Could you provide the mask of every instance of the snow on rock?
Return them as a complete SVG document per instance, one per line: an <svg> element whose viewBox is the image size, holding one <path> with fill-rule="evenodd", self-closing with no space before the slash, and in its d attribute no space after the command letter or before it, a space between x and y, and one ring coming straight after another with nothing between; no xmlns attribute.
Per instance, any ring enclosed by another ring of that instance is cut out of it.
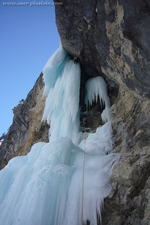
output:
<svg viewBox="0 0 150 225"><path fill-rule="evenodd" d="M1 139L0 142L0 146L4 140L5 139Z"/></svg>

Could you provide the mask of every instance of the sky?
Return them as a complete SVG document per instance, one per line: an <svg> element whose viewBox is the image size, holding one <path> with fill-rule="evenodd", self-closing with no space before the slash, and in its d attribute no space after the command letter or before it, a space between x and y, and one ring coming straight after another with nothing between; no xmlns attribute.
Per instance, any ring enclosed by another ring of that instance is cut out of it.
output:
<svg viewBox="0 0 150 225"><path fill-rule="evenodd" d="M46 63L52 54L58 49L60 40L55 21L55 7L52 0L48 0L46 1L53 5L41 6L36 6L30 3L37 3L44 2L39 0L35 1L25 1L21 0L15 1L15 5L5 5L6 2L12 2L12 0L1 0L0 3L0 136L5 132L6 134L13 121L13 113L12 109L19 104L20 99L26 99L27 95L34 85L36 81L43 69ZM17 6L18 2L26 2L29 4L25 6Z"/></svg>

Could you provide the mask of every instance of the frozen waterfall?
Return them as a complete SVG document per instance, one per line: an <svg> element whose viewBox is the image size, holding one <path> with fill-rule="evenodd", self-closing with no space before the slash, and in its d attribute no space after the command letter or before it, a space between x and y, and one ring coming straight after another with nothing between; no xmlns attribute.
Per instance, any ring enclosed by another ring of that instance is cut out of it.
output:
<svg viewBox="0 0 150 225"><path fill-rule="evenodd" d="M13 158L4 169L0 171L0 224L5 225L77 225L82 224L82 219L81 215L82 209L82 178L84 151L85 151L84 184L83 209L83 221L89 220L92 225L97 225L97 213L101 214L101 208L105 197L108 196L111 190L110 177L113 167L119 156L110 152L112 151L111 116L109 102L106 89L106 84L102 78L90 79L86 85L87 93L85 100L86 104L91 104L92 100L99 96L101 101L105 102L105 109L102 114L102 118L106 123L101 127L97 128L96 133L89 133L85 141L83 134L80 129L80 113L79 104L80 82L80 68L79 64L75 65L61 45L60 47L49 60L43 70L44 76L45 88L44 93L47 97L45 108L42 120L46 120L50 124L49 139L49 143L40 142L34 145L28 155Z"/></svg>

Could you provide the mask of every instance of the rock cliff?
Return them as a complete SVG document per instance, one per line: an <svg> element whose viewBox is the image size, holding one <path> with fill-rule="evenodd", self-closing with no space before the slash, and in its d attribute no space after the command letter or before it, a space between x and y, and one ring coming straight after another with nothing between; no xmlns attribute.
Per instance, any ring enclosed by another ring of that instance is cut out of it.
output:
<svg viewBox="0 0 150 225"><path fill-rule="evenodd" d="M26 155L31 149L31 147L34 143L42 141L48 142L48 134L49 126L45 123L41 123L41 121L45 104L45 97L42 96L43 94L44 85L43 80L43 74L41 73L34 86L27 96L26 100L25 101L21 101L13 110L14 115L12 124L0 147L0 169L1 169L7 164L10 159L16 156L21 155Z"/></svg>
<svg viewBox="0 0 150 225"><path fill-rule="evenodd" d="M92 0L85 1L77 0L56 0L64 4L56 6L56 22L63 47L72 57L76 56L80 57L81 72L81 82L80 103L83 113L85 110L84 100L85 92L85 83L90 77L102 76L105 80L108 86L108 96L109 94L113 115L112 124L114 139L114 152L122 153L119 163L114 167L111 178L112 190L109 196L105 199L102 214L102 225L116 225L137 224L146 225L150 224L150 154L150 71L150 43L149 39L150 35L150 2L147 0ZM45 104L45 100L42 96L44 86L41 74L25 101L21 102L13 109L14 115L13 122L0 148L0 160L2 169L12 157L19 155L26 155L30 150L32 145L39 141L48 141L48 126L45 122L41 124L41 120ZM93 104L86 115L83 114L86 128L90 128L92 132L103 122L99 120L101 109L99 105Z"/></svg>
<svg viewBox="0 0 150 225"><path fill-rule="evenodd" d="M108 85L108 93L110 97L113 115L112 123L114 138L114 152L119 152L123 154L118 164L114 169L111 177L111 181L113 189L111 193L105 201L102 216L103 225L138 224L148 225L150 220L150 127L150 64L150 43L149 39L150 35L150 2L147 0L138 0L134 1L130 0L91 0L87 1L75 0L58 0L63 3L61 6L56 6L56 22L63 47L70 55L79 57L82 71L81 96L81 101L80 103L83 107L84 86L87 79L96 76L102 76L106 81ZM96 123L98 116L98 108L94 105L88 114L87 119L87 124L96 127L100 125ZM88 117L92 118L92 122Z"/></svg>

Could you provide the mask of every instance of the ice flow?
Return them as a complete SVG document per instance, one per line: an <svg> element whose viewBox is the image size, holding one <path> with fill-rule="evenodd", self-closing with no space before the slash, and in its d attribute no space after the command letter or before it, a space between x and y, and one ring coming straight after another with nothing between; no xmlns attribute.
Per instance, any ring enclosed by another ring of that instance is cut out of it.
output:
<svg viewBox="0 0 150 225"><path fill-rule="evenodd" d="M84 142L84 136L80 129L80 113L79 104L80 82L80 66L74 63L60 44L59 48L49 60L43 70L45 86L44 94L47 95L46 103L42 121L45 120L50 124L49 139L49 143L40 142L35 144L28 155L13 158L4 169L0 171L0 224L7 225L64 225L77 225L82 224L82 219L81 215L82 209L82 175L84 151L85 151L84 187L83 206L83 221L89 220L92 225L97 225L97 213L101 216L101 208L105 197L108 196L111 190L110 177L112 171L113 165L117 162L118 156L111 153L112 149L111 118L109 102L107 95L105 81L101 78L89 80L86 86L87 90L87 94L85 100L86 104L99 96L101 100L105 103L105 109L101 118L106 122L102 127L97 128L96 133L90 133Z"/></svg>

